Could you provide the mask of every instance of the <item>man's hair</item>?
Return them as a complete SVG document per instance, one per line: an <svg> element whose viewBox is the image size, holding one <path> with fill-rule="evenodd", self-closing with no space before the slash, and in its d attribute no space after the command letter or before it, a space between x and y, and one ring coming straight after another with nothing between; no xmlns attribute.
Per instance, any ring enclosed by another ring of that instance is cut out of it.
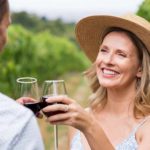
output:
<svg viewBox="0 0 150 150"><path fill-rule="evenodd" d="M0 22L1 22L4 16L9 13L9 7L8 0L0 0Z"/></svg>

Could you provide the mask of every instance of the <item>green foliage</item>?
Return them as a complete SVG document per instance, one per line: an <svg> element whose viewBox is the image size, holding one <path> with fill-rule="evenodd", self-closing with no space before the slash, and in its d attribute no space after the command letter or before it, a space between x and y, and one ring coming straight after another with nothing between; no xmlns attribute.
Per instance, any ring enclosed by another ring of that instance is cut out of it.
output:
<svg viewBox="0 0 150 150"><path fill-rule="evenodd" d="M147 0L143 1L143 2L139 8L139 10L137 12L138 15L141 16L149 21L150 21L150 0Z"/></svg>
<svg viewBox="0 0 150 150"><path fill-rule="evenodd" d="M23 76L33 76L39 79L40 84L46 79L55 79L67 72L72 72L83 71L87 67L89 63L86 58L78 48L71 42L66 38L58 37L53 35L47 31L35 34L29 31L18 25L14 25L9 28L8 35L9 39L4 51L0 57L1 60L0 65L1 74L0 79L1 83L0 88L1 91L9 95L14 97L14 92L16 84L16 78Z"/></svg>
<svg viewBox="0 0 150 150"><path fill-rule="evenodd" d="M70 33L74 35L74 23L66 23L64 22L59 18L55 20L49 20L45 17L40 17L34 14L28 14L28 13L23 11L23 12L12 13L12 23L15 24L19 24L26 28L26 29L30 30L34 32L40 32L46 30L47 30L53 34L53 35L62 36L67 36L68 34L68 37Z"/></svg>
<svg viewBox="0 0 150 150"><path fill-rule="evenodd" d="M82 54L81 53L73 44L66 39L65 38L61 38L50 35L48 32L44 32L35 37L35 41L40 41L39 47L41 47L42 48L37 48L37 54L39 54L38 57L39 58L38 61L44 63L38 63L39 65L44 64L46 64L46 67L44 67L38 66L39 69L37 70L44 72L48 70L46 69L55 70L55 76L58 76L63 74L67 71L79 71L83 70L85 65L82 59L80 58ZM49 74L49 78L53 77L53 73L52 72ZM79 64L81 64L80 68L79 65ZM78 61L78 63L75 62Z"/></svg>
<svg viewBox="0 0 150 150"><path fill-rule="evenodd" d="M46 31L48 31L52 34L60 37L64 37L68 39L72 42L79 48L77 43L75 39L75 32L74 34L75 23L71 22L65 22L61 19L60 18L53 20L51 20L45 17L40 17L35 14L30 14L26 12L23 11L21 12L12 13L12 22L13 24L17 24L21 25L25 28L35 33Z"/></svg>
<svg viewBox="0 0 150 150"><path fill-rule="evenodd" d="M74 31L75 23L71 22L65 22L59 18L54 20L51 20L45 17L40 17L34 14L30 14L26 12L22 11L24 12L17 12L12 13L12 22L13 24L17 24L21 25L28 30L29 30L35 33L46 31L48 31L52 34L60 37L64 37L68 39L72 42L78 46L78 44L76 42L75 38L74 34L75 35Z"/></svg>

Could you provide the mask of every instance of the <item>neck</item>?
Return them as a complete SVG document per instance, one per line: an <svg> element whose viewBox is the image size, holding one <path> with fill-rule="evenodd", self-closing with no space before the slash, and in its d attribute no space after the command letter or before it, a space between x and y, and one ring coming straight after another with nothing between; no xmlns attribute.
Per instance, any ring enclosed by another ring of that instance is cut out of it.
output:
<svg viewBox="0 0 150 150"><path fill-rule="evenodd" d="M127 88L121 89L107 89L107 103L104 109L108 111L107 112L111 113L113 115L118 117L119 116L133 116L134 99L136 94L136 91L135 86L132 86Z"/></svg>

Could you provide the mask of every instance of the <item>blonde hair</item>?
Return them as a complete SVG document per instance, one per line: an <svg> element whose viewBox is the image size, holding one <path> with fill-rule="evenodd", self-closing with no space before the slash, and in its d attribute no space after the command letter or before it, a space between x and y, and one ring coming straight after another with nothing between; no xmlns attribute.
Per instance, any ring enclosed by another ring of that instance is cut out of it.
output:
<svg viewBox="0 0 150 150"><path fill-rule="evenodd" d="M137 47L138 58L139 58L142 70L142 76L141 78L137 78L137 93L135 97L134 106L134 115L137 119L138 116L146 116L150 114L150 71L150 55L148 50L147 49L138 37L131 32L117 27L112 27L105 31L103 35L104 35L103 38L109 33L114 31L117 32L123 32L128 35L128 36L136 47ZM91 67L85 72L84 73L90 81L90 85L93 92L91 96L90 97L91 103L91 108L94 110L98 109L96 108L102 109L105 105L107 101L107 92L106 88L102 87L99 83L97 76L95 67L95 63L93 63Z"/></svg>

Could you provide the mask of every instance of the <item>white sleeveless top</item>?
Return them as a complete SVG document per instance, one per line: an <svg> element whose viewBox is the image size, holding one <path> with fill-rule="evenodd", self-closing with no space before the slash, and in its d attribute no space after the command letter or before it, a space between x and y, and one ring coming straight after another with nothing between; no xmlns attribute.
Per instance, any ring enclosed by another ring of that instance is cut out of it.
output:
<svg viewBox="0 0 150 150"><path fill-rule="evenodd" d="M140 126L142 126L145 122L146 121L150 118L150 117L146 117L146 118L142 120L143 121L139 123L131 132L127 138L122 141L122 142L117 145L116 144L115 150L137 150L138 146L138 144L135 137L136 132ZM70 150L84 150L83 146L81 142L81 138L80 131L76 132L76 133L72 140Z"/></svg>

